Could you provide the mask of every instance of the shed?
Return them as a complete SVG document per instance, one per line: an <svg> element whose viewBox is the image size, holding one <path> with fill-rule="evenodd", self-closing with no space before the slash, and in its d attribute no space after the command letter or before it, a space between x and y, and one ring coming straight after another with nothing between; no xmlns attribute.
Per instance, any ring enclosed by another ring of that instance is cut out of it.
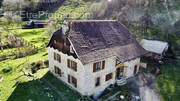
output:
<svg viewBox="0 0 180 101"><path fill-rule="evenodd" d="M167 42L160 41L156 40L152 40L142 39L140 43L141 46L151 54L148 55L153 56L157 56L157 55L162 57L163 56L165 55L165 52L167 52L169 46Z"/></svg>
<svg viewBox="0 0 180 101"><path fill-rule="evenodd" d="M48 26L49 21L35 20L31 20L26 23L26 28L44 28Z"/></svg>

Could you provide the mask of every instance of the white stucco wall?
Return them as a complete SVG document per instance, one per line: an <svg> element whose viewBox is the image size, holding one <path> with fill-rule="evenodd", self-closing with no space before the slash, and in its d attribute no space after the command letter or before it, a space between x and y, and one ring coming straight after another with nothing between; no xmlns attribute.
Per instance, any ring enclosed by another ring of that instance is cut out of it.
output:
<svg viewBox="0 0 180 101"><path fill-rule="evenodd" d="M79 92L83 95L89 95L97 94L102 91L111 84L113 84L117 81L115 79L116 73L116 57L112 57L105 59L105 69L95 72L93 72L93 63L88 63L90 64L83 65L79 59L76 59L71 56L69 56L60 52L59 51L49 47L48 49L49 57L49 68L52 73L57 77L66 83L71 87ZM137 65L138 67L137 71L139 70L140 58L138 58L133 60L125 62L124 64L126 67L124 71L125 76L128 78L134 75L134 66ZM77 64L77 72L76 72L72 70L67 67L67 59L70 59L76 62ZM75 88L70 84L68 82L68 74L72 75L73 76L77 79L77 88ZM54 66L56 66L60 68L63 73L61 78L60 76L54 73ZM54 52L55 52L61 55L61 63L57 62L59 61L54 61ZM106 74L113 73L113 78L108 81L105 81ZM96 87L95 86L95 81L97 77L100 77L100 86ZM99 61L95 61L95 62L99 62L104 60L100 60Z"/></svg>
<svg viewBox="0 0 180 101"><path fill-rule="evenodd" d="M97 94L102 91L106 88L111 84L114 84L116 81L116 67L117 69L116 64L116 59L115 57L111 57L106 59L105 60L105 68L106 69L95 72L93 72L93 63L88 64L83 67L85 67L86 77L85 75L86 79L85 78L86 85L84 87L86 88L84 92L88 95ZM128 61L123 64L127 67L125 69L124 67L125 77L128 78L134 76L134 68L136 64L137 66L137 73L139 69L140 59L141 58L138 58L130 61ZM108 73L113 73L113 78L111 80L107 81L105 81L105 78L107 74L110 74ZM100 79L101 81L100 86L96 87L95 86L95 79L98 77L102 78ZM98 61L102 61L104 60L100 60Z"/></svg>
<svg viewBox="0 0 180 101"><path fill-rule="evenodd" d="M82 92L82 86L84 85L83 81L84 83L84 77L83 79L84 73L84 69L82 64L79 60L74 58L75 57L69 56L68 55L61 53L63 52L60 52L56 49L55 49L48 47L48 51L49 65L50 72L52 73L58 78L63 81L71 87L79 92ZM77 72L76 72L73 70L67 67L67 59L69 59L76 62L77 64ZM76 78L77 80L77 88L76 88L70 84L68 82L68 74ZM60 68L62 73L62 77L61 77L57 74L55 74L54 70L54 66L56 66ZM60 62L54 60L54 52L59 53L57 54L61 55L61 63L58 63Z"/></svg>

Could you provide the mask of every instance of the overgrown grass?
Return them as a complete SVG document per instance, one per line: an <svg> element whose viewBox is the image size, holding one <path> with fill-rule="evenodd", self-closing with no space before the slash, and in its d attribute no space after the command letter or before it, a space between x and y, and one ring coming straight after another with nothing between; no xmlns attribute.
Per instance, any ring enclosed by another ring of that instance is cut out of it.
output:
<svg viewBox="0 0 180 101"><path fill-rule="evenodd" d="M21 29L17 32L20 32L16 34L15 35L22 38L31 43L40 48L45 48L50 38L49 36L45 34L45 30L47 29L43 28L41 29Z"/></svg>
<svg viewBox="0 0 180 101"><path fill-rule="evenodd" d="M164 64L166 65L161 66L162 75L158 76L157 79L157 86L159 89L161 94L164 99L164 101L179 101L180 97L180 60L176 60L178 61L174 61L170 63Z"/></svg>
<svg viewBox="0 0 180 101"><path fill-rule="evenodd" d="M24 77L22 77L23 72L22 74L21 70L25 70L25 69L30 67L30 63L37 61L41 59L47 59L47 55L44 54L47 54L46 49L44 45L48 42L49 38L49 37L44 34L45 29L20 29L17 34L17 36L24 38L26 41L30 42L38 47L43 49L36 54L29 56L27 56L23 58L15 59L13 58L0 62L0 76L2 76L4 78L2 82L0 84L0 101L6 101L13 92L14 94L14 90L16 89L15 83L16 85L17 80L21 81L22 82L30 82L31 80ZM12 67L12 69L11 71L7 73L3 73L2 70L4 67L8 67L6 66ZM29 97L33 97L35 95L29 96L31 95L24 95L23 97L24 92L21 92L22 100L25 96ZM42 74L36 75L39 77L41 77L43 73L45 73L48 71L44 71ZM9 49L12 50L16 50L15 48L13 49ZM37 86L35 85L34 87L36 88ZM20 100L16 100L14 101L18 101ZM35 40L37 41L34 41ZM8 51L9 53L9 50Z"/></svg>

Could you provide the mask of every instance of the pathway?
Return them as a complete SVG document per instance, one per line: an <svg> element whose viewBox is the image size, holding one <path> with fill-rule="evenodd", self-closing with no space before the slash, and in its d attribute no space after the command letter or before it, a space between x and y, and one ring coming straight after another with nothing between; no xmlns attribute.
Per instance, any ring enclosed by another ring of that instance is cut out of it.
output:
<svg viewBox="0 0 180 101"><path fill-rule="evenodd" d="M155 82L156 82L155 78L152 74L148 73L145 74L146 73L140 74L139 75L130 79L129 78L128 85L134 89L136 90L139 95L141 99L141 101L161 101L159 93L158 93L156 88L155 87Z"/></svg>

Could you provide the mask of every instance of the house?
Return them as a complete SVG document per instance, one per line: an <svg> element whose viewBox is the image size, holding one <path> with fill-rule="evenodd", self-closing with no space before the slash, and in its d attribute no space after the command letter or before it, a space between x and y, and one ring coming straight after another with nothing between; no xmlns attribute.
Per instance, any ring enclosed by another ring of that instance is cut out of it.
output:
<svg viewBox="0 0 180 101"><path fill-rule="evenodd" d="M48 21L36 20L31 20L27 22L25 28L43 28L47 27L49 22Z"/></svg>
<svg viewBox="0 0 180 101"><path fill-rule="evenodd" d="M140 44L143 48L149 52L146 56L151 57L157 59L161 59L164 55L165 57L165 55L168 50L169 45L168 44L167 42L160 41L154 40L150 40L142 39L140 43Z"/></svg>
<svg viewBox="0 0 180 101"><path fill-rule="evenodd" d="M139 69L140 61L141 56L145 55L147 52L140 46L136 40L125 26L118 22L113 20L108 21L104 20L91 20L83 21L73 20L68 23L66 23L58 30L54 33L48 45L49 67L51 73L71 87L76 90L82 95L90 96L93 95L95 96L100 94L108 87L112 84L115 84L117 80L121 80L121 78L126 79L131 77L137 74Z"/></svg>

